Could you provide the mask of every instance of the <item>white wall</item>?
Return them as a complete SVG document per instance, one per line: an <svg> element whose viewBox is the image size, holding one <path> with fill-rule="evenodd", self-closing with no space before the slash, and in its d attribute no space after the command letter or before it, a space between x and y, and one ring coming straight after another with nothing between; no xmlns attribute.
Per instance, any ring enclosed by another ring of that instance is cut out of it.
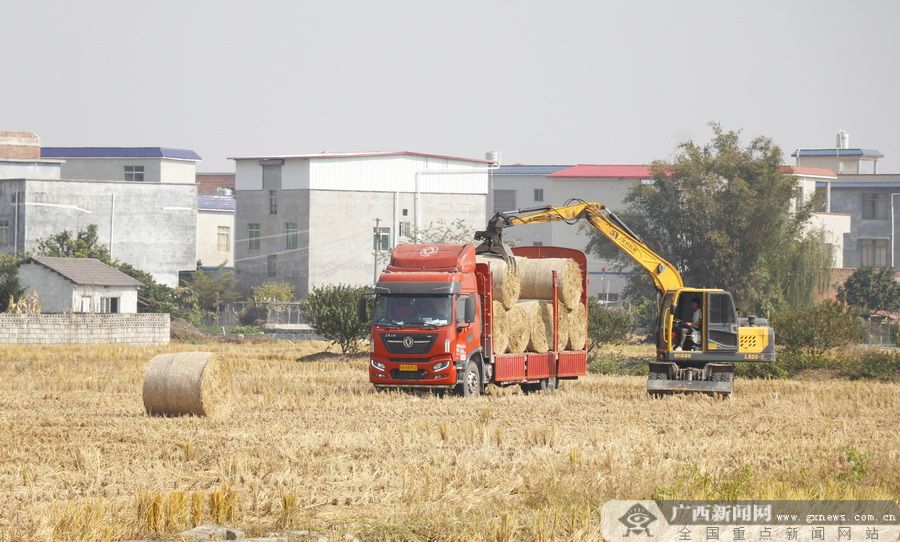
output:
<svg viewBox="0 0 900 542"><path fill-rule="evenodd" d="M192 184L196 183L196 162L186 160L162 159L160 162L160 182L167 183Z"/></svg>
<svg viewBox="0 0 900 542"><path fill-rule="evenodd" d="M0 179L49 179L53 180L60 179L62 161L26 160L6 160L0 159Z"/></svg>
<svg viewBox="0 0 900 542"><path fill-rule="evenodd" d="M239 191L244 190L262 190L262 167L256 159L239 159L235 161L235 190Z"/></svg>
<svg viewBox="0 0 900 542"><path fill-rule="evenodd" d="M198 210L197 221L197 259L201 261L204 266L217 266L223 264L230 266L234 266L235 216L233 212L213 211ZM224 252L218 251L218 230L219 226L228 227L230 237L228 250Z"/></svg>
<svg viewBox="0 0 900 542"><path fill-rule="evenodd" d="M316 190L330 190L380 192L424 192L470 194L487 194L487 164L408 155L389 155L385 156L309 159L310 188Z"/></svg>
<svg viewBox="0 0 900 542"><path fill-rule="evenodd" d="M144 182L157 182L187 184L195 184L196 170L196 165L195 161L151 158L67 158L62 167L62 178L67 179L125 181L124 166L144 166Z"/></svg>

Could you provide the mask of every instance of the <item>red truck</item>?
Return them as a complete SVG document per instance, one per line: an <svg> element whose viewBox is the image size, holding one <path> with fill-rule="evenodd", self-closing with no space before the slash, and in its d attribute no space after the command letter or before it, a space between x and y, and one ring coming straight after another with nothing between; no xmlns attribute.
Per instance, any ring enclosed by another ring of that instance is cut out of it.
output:
<svg viewBox="0 0 900 542"><path fill-rule="evenodd" d="M475 246L468 244L403 244L396 247L392 253L390 263L375 285L375 296L370 342L369 378L376 388L413 388L449 391L468 397L481 395L489 383L501 386L520 385L524 391L553 390L561 379L574 379L586 373L587 350L561 351L555 333L551 352L492 354L492 277L487 264L477 263ZM545 246L513 248L513 254L529 258L571 258L579 265L582 275L582 303L586 303L587 282L585 253L574 249ZM562 309L554 286L553 315L557 320ZM361 304L361 316L366 317L365 306Z"/></svg>

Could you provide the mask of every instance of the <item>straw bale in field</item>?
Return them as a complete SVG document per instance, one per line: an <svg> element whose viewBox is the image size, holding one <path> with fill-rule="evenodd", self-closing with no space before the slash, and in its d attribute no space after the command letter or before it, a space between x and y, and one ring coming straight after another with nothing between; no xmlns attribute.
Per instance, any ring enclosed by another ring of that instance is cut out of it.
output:
<svg viewBox="0 0 900 542"><path fill-rule="evenodd" d="M492 274L492 281L493 299L502 303L505 309L513 307L519 298L520 286L520 280L518 274L513 271L503 258L498 256L486 255L480 255L476 257L477 263L484 263L488 265Z"/></svg>
<svg viewBox="0 0 900 542"><path fill-rule="evenodd" d="M520 298L525 299L538 299L551 300L553 296L553 290L552 271L556 271L558 278L558 294L560 302L570 309L581 302L582 286L582 279L579 266L574 260L566 258L548 258L536 259L516 257L516 270L521 283Z"/></svg>
<svg viewBox="0 0 900 542"><path fill-rule="evenodd" d="M207 416L219 416L227 414L231 407L231 374L228 366L219 360L210 352L179 352L159 355L153 358L146 367L143 386L143 399L146 412L151 415L175 416L184 415Z"/></svg>
<svg viewBox="0 0 900 542"><path fill-rule="evenodd" d="M498 354L506 352L509 344L509 321L506 310L500 301L493 301L493 353Z"/></svg>
<svg viewBox="0 0 900 542"><path fill-rule="evenodd" d="M585 348L587 337L587 313L583 304L579 303L572 309L566 312L564 316L567 322L567 330L568 334L565 348L571 350L581 350ZM560 315L561 320L564 315Z"/></svg>

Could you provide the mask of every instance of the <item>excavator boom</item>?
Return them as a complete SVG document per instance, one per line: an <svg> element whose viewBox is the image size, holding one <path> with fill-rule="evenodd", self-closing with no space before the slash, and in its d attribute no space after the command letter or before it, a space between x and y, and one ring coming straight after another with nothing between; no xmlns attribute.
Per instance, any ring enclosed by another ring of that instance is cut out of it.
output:
<svg viewBox="0 0 900 542"><path fill-rule="evenodd" d="M572 224L582 219L586 220L651 276L657 291L661 294L682 288L684 284L681 276L673 265L655 252L602 203L578 201L575 203L559 207L546 206L497 213L489 222L486 230L475 233L475 238L482 242L476 250L479 253L491 253L499 255L514 265L508 249L502 240L502 230L509 226L563 221Z"/></svg>

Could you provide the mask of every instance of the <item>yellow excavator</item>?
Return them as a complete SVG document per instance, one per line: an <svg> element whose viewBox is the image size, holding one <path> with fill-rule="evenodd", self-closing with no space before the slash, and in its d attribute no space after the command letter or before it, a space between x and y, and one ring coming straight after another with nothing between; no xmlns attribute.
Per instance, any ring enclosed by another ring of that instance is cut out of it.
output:
<svg viewBox="0 0 900 542"><path fill-rule="evenodd" d="M583 219L588 222L628 256L651 277L658 294L658 312L655 332L657 356L649 363L647 390L651 395L662 395L677 392L695 392L729 395L733 392L734 362L770 362L775 360L774 332L765 320L752 317L739 321L730 292L719 289L686 287L678 270L669 262L658 254L602 203L571 200L561 207L546 206L499 212L488 222L486 230L477 232L475 238L481 242L475 252L497 254L514 267L515 261L502 237L503 229L512 226L562 221L572 225Z"/></svg>

